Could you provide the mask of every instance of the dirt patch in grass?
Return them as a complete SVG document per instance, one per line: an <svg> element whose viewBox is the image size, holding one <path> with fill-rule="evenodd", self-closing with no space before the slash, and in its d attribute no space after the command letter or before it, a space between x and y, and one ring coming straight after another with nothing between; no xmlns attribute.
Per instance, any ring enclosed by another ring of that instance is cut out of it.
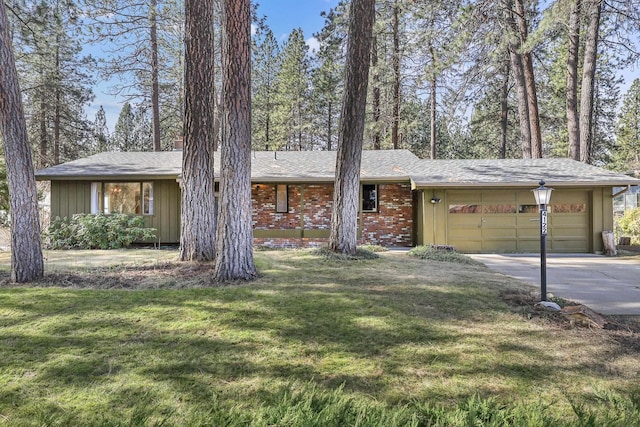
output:
<svg viewBox="0 0 640 427"><path fill-rule="evenodd" d="M640 353L640 316L628 316L616 315L602 316L607 320L603 329L578 325L572 325L560 312L546 310L536 306L540 296L523 290L505 290L501 295L502 299L510 306L513 311L519 313L525 317L541 324L546 324L549 328L570 329L574 328L584 335L594 339L603 338L615 342L631 353ZM571 301L556 299L555 302L562 306L578 304Z"/></svg>
<svg viewBox="0 0 640 427"><path fill-rule="evenodd" d="M210 286L214 283L211 277L213 265L204 263L192 263L165 262L157 264L137 266L133 265L126 265L110 267L103 267L65 271L56 270L45 274L44 278L26 286L57 287L79 289L127 289L131 290L196 288ZM0 274L0 286L17 286L10 282L10 274L4 270Z"/></svg>

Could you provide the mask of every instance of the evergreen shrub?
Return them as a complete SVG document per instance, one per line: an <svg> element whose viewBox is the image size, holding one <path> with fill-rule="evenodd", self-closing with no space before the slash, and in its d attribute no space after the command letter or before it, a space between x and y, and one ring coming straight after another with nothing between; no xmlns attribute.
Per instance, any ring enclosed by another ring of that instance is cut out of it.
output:
<svg viewBox="0 0 640 427"><path fill-rule="evenodd" d="M100 214L74 214L71 219L58 217L52 221L45 236L49 249L116 249L129 247L134 241L142 241L155 240L156 228L146 228L143 217L123 214L112 214L108 215Z"/></svg>
<svg viewBox="0 0 640 427"><path fill-rule="evenodd" d="M617 224L620 231L620 236L629 237L631 238L631 244L640 244L640 208L636 208L634 209L628 210L617 220Z"/></svg>

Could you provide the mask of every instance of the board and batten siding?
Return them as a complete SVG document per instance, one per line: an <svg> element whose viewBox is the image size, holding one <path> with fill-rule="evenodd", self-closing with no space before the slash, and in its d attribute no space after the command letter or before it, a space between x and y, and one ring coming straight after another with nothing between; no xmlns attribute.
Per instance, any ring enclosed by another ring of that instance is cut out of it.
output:
<svg viewBox="0 0 640 427"><path fill-rule="evenodd" d="M150 180L144 182L153 182L154 190L154 214L144 216L146 226L156 228L157 243L164 244L174 244L179 242L180 224L180 191L179 184L174 180ZM75 214L91 212L91 181L83 181L70 180L66 181L51 181L51 219L69 217Z"/></svg>

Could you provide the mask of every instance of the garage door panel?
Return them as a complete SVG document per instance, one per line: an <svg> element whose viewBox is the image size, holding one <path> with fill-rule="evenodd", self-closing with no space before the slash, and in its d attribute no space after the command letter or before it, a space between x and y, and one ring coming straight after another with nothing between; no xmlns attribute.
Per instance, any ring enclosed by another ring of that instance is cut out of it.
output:
<svg viewBox="0 0 640 427"><path fill-rule="evenodd" d="M513 239L505 239L503 240L498 239L494 240L483 240L482 245L483 251L490 252L517 252L517 241Z"/></svg>
<svg viewBox="0 0 640 427"><path fill-rule="evenodd" d="M516 200L517 200L515 192L507 191L497 191L495 192L485 192L481 193L481 197L483 202L487 203L488 202L510 202L515 204Z"/></svg>
<svg viewBox="0 0 640 427"><path fill-rule="evenodd" d="M480 227L483 218L479 215L465 215L457 214L455 215L449 215L449 224L458 227L476 228Z"/></svg>
<svg viewBox="0 0 640 427"><path fill-rule="evenodd" d="M517 252L529 253L534 252L539 252L540 246L540 244L539 239L535 240L531 240L519 239L517 242Z"/></svg>
<svg viewBox="0 0 640 427"><path fill-rule="evenodd" d="M535 229L527 228L528 229L519 228L517 231L517 237L520 238L539 238L540 234L540 232L539 228L533 228Z"/></svg>
<svg viewBox="0 0 640 427"><path fill-rule="evenodd" d="M568 238L573 239L578 238L586 240L584 228L554 228L550 230L549 236L554 239L563 239Z"/></svg>
<svg viewBox="0 0 640 427"><path fill-rule="evenodd" d="M575 252L581 252L587 243L585 239L576 239L572 240L566 239L555 239L550 242L549 246L551 251L558 252L570 253Z"/></svg>
<svg viewBox="0 0 640 427"><path fill-rule="evenodd" d="M477 228L458 228L456 229L451 229L449 232L449 238L458 240L459 239L473 239L482 240L482 233L481 229Z"/></svg>
<svg viewBox="0 0 640 427"><path fill-rule="evenodd" d="M447 194L447 199L450 204L465 203L463 204L470 203L482 203L482 192L473 192L452 192Z"/></svg>
<svg viewBox="0 0 640 427"><path fill-rule="evenodd" d="M516 223L519 228L539 228L539 215L535 214L536 215L526 214L516 214Z"/></svg>
<svg viewBox="0 0 640 427"><path fill-rule="evenodd" d="M450 238L449 243L450 244L455 247L457 251L464 252L482 252L482 239L478 237L474 236L467 236L469 237L455 238Z"/></svg>
<svg viewBox="0 0 640 427"><path fill-rule="evenodd" d="M483 251L490 252L540 252L540 231L538 207L534 203L531 191L525 190L488 190L486 191L448 191L446 199L450 207L447 222L448 242L462 251L475 252ZM555 252L589 252L590 239L589 192L577 190L555 190L549 214L549 232L547 240L549 250Z"/></svg>
<svg viewBox="0 0 640 427"><path fill-rule="evenodd" d="M517 221L514 215L484 215L482 218L483 223L481 224L485 228L503 228L508 227L517 228Z"/></svg>
<svg viewBox="0 0 640 427"><path fill-rule="evenodd" d="M579 227L584 229L588 224L588 218L584 215L575 215L549 214L550 222L550 227Z"/></svg>
<svg viewBox="0 0 640 427"><path fill-rule="evenodd" d="M483 239L499 239L504 238L517 239L517 228L494 228L496 229L483 228L482 233Z"/></svg>

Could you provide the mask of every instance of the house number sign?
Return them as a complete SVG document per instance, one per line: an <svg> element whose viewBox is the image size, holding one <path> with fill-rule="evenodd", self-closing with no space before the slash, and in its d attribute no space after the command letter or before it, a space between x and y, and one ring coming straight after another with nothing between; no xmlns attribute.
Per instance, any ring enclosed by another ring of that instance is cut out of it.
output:
<svg viewBox="0 0 640 427"><path fill-rule="evenodd" d="M547 212L546 210L542 210L541 213L541 234L546 236L547 234L548 229Z"/></svg>

